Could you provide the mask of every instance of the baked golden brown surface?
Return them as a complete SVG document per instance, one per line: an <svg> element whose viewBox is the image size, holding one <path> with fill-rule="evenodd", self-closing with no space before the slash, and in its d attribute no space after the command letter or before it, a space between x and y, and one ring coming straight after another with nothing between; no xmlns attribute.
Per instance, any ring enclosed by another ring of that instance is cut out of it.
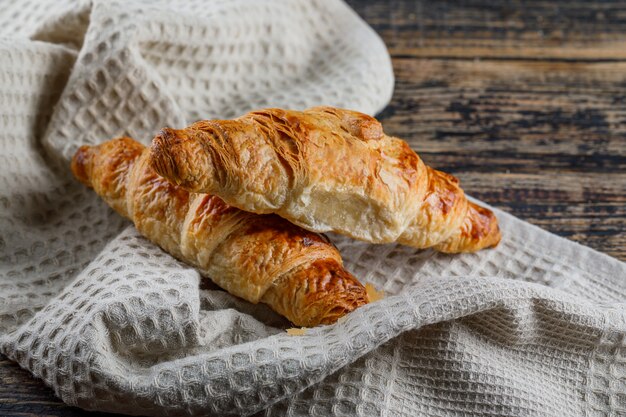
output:
<svg viewBox="0 0 626 417"><path fill-rule="evenodd" d="M200 121L182 130L165 128L154 138L151 148L151 164L159 174L188 190L218 195L230 205L255 213L274 213L308 230L319 232L333 231L374 243L396 242L419 248L433 247L437 250L450 253L474 251L497 245L501 237L496 217L491 211L468 201L456 178L426 166L405 141L384 134L381 124L375 119L362 113L330 107L315 107L302 112L277 109L268 109L252 112L233 120Z"/></svg>
<svg viewBox="0 0 626 417"><path fill-rule="evenodd" d="M213 195L190 193L159 176L149 165L149 151L141 144L129 138L118 138L93 147L82 146L72 159L72 172L84 184L91 187L117 212L133 221L138 230L149 239L177 258L197 267L201 273L232 294L254 303L263 302L298 326L315 326L319 324L329 324L368 301L365 289L358 280L343 268L339 252L325 236L302 229L275 215L259 215L239 210Z"/></svg>

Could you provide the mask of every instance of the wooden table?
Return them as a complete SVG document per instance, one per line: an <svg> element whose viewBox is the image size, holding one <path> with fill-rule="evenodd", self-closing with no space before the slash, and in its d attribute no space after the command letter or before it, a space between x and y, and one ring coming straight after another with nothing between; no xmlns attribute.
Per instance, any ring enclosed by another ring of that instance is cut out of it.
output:
<svg viewBox="0 0 626 417"><path fill-rule="evenodd" d="M396 86L392 102L381 116L386 131L409 141L427 163L458 176L468 193L543 228L626 261L626 3L614 1L476 1L348 0L358 13L382 36L391 53L396 77ZM40 382L0 355L0 415L46 415L61 416L98 415L65 406Z"/></svg>

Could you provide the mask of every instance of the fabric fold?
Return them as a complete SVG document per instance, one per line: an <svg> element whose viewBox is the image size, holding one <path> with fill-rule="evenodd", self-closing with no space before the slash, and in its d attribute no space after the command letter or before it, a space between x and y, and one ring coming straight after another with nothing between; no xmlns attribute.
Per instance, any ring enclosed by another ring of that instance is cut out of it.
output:
<svg viewBox="0 0 626 417"><path fill-rule="evenodd" d="M550 234L497 210L504 239L496 249L454 256L395 245L376 246L333 235L348 268L359 279L385 291L387 296L350 314L335 325L309 329L300 337L285 333L288 323L263 305L251 305L212 286L194 270L165 254L69 175L69 158L77 147L125 134L147 143L163 126L182 127L200 118L231 117L262 106L301 108L322 104L340 106L374 115L388 103L394 86L390 58L380 38L344 2L332 0L196 1L183 3L97 0L88 2L27 1L12 3L0 11L0 246L0 351L52 388L63 401L86 409L144 415L334 415L447 415L474 414L509 416L617 415L626 409L623 392L626 373L626 266L621 262Z"/></svg>

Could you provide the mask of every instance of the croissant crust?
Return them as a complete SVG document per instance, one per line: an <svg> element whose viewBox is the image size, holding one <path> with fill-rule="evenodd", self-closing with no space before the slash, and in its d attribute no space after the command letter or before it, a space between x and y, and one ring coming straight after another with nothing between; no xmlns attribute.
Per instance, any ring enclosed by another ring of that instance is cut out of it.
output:
<svg viewBox="0 0 626 417"><path fill-rule="evenodd" d="M380 123L375 119L362 113L330 107L317 107L302 111L268 109L252 112L233 120L200 121L182 130L164 128L151 144L151 164L159 174L190 191L217 194L229 204L240 209L261 214L274 213L306 229L317 232L333 231L373 243L397 242L419 248L432 248L447 253L469 252L497 245L501 237L496 217L490 210L468 201L455 176L429 168L405 141L385 134Z"/></svg>
<svg viewBox="0 0 626 417"><path fill-rule="evenodd" d="M83 146L74 155L71 167L73 174L83 183L91 187L117 212L133 221L138 230L149 239L177 258L198 268L201 273L232 294L254 303L263 302L298 326L315 326L319 324L329 324L368 301L365 289L343 266L339 252L325 236L305 230L275 215L260 215L240 210L227 204L217 196L190 192L169 182L157 174L150 166L148 149L130 138L119 138L93 147Z"/></svg>

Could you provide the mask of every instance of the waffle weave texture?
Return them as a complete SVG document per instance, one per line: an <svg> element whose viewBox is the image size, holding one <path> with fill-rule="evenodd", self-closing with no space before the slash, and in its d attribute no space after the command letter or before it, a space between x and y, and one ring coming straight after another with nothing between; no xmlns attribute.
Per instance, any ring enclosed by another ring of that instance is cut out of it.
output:
<svg viewBox="0 0 626 417"><path fill-rule="evenodd" d="M346 107L373 114L385 107L394 86L389 57L379 37L342 2L333 0L201 0L178 2L97 1L80 3L32 0L3 3L0 18L0 351L49 385L64 402L88 409L155 416L256 414L271 416L611 416L626 415L626 268L623 263L550 234L499 211L504 239L497 249L454 257L395 245L374 246L333 235L351 273L387 292L387 297L355 311L335 325L309 329L302 337L285 334L286 322L263 305L251 305L227 294L137 234L135 229L69 175L68 160L77 147L125 134L147 143L162 126L182 127L200 118L231 117L264 106L299 108L322 104Z"/></svg>

